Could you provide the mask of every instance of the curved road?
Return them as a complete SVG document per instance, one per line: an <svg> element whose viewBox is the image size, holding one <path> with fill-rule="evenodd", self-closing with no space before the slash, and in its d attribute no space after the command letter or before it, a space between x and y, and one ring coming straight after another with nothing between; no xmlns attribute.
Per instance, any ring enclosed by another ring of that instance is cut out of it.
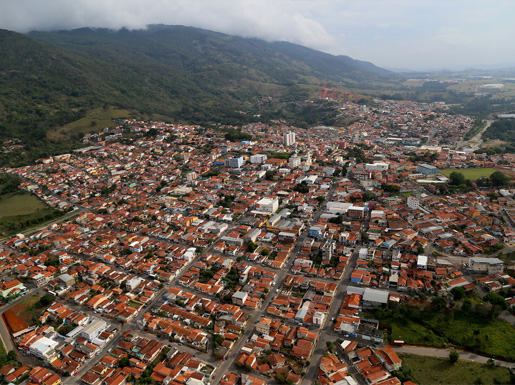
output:
<svg viewBox="0 0 515 385"><path fill-rule="evenodd" d="M489 128L494 121L495 120L488 120L487 118L485 126L479 133L478 132L475 136L468 140L461 140L457 146L456 148L459 148L464 146L468 146L476 150L479 148L482 143L482 136L485 131Z"/></svg>
<svg viewBox="0 0 515 385"><path fill-rule="evenodd" d="M450 351L455 349L436 348L415 346L405 346L400 347L396 346L392 346L396 353L402 353L421 356L427 356L431 357L444 358L448 359ZM476 362L476 363L487 364L490 357L487 357L473 353L461 350L457 350L460 355L460 360ZM515 363L495 359L495 364L508 368L515 367Z"/></svg>

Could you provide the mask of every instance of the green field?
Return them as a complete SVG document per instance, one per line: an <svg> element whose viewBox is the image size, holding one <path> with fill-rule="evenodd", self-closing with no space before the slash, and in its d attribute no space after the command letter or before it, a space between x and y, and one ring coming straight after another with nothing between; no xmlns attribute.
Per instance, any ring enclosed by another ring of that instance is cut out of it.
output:
<svg viewBox="0 0 515 385"><path fill-rule="evenodd" d="M106 109L98 108L89 111L85 117L55 130L49 130L47 133L47 137L52 140L60 140L69 139L72 133L80 134L79 133L85 134L92 132L97 132L107 127L115 127L116 123L111 119L125 118L129 118L131 115L130 111L110 107Z"/></svg>
<svg viewBox="0 0 515 385"><path fill-rule="evenodd" d="M483 176L488 178L492 174L498 170L491 168L474 168L472 169L449 169L439 170L439 172L447 177L449 177L452 172L458 172L464 175L465 178L473 180L477 179Z"/></svg>
<svg viewBox="0 0 515 385"><path fill-rule="evenodd" d="M408 355L401 355L403 362L402 372L411 376L417 384L422 385L449 384L482 384L486 385L495 384L510 384L510 373L507 368L487 365L464 361L459 361L455 364L451 364L449 360L439 358Z"/></svg>
<svg viewBox="0 0 515 385"><path fill-rule="evenodd" d="M143 304L139 302L131 300L129 300L128 304L129 306L134 308L139 309Z"/></svg>
<svg viewBox="0 0 515 385"><path fill-rule="evenodd" d="M8 217L33 214L39 210L43 210L49 208L36 197L27 193L20 192L18 193L13 193L5 195L0 197L0 219Z"/></svg>
<svg viewBox="0 0 515 385"><path fill-rule="evenodd" d="M391 340L403 340L410 345L418 345L440 347L446 346L446 339L437 335L422 325L419 324L408 319L399 319L389 318L381 320L382 323L389 325L392 327L390 336Z"/></svg>
<svg viewBox="0 0 515 385"><path fill-rule="evenodd" d="M393 314L389 311L367 313L366 317L378 319L382 325L388 325L392 329L386 329L389 340L404 340L406 344L439 347L446 347L453 346L467 350L503 358L515 360L515 328L505 320L485 318L475 314L466 314L458 310L447 312L420 311L415 309L418 319L412 318L412 314Z"/></svg>
<svg viewBox="0 0 515 385"><path fill-rule="evenodd" d="M0 236L11 235L27 229L55 219L64 213L47 206L35 196L25 191L21 191L0 195Z"/></svg>

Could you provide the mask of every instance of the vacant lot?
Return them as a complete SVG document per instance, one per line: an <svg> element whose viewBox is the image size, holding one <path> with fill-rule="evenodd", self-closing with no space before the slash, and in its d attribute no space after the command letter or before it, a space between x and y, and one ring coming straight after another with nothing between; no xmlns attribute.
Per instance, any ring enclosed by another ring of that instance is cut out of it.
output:
<svg viewBox="0 0 515 385"><path fill-rule="evenodd" d="M47 207L44 203L34 196L24 192L18 192L5 195L0 197L0 219L7 217L17 216L22 215L27 215L35 213L37 210L46 209Z"/></svg>
<svg viewBox="0 0 515 385"><path fill-rule="evenodd" d="M507 368L486 365L463 361L459 361L455 364L451 364L449 360L430 357L426 357L407 355L401 355L403 362L403 372L411 373L411 375L419 385L452 384L471 384L480 383L485 385L494 384L510 384L510 374Z"/></svg>
<svg viewBox="0 0 515 385"><path fill-rule="evenodd" d="M483 176L488 177L492 174L497 171L496 169L492 168L475 168L471 169L448 169L440 170L440 173L448 177L449 177L452 172L458 172L464 175L465 178L468 179L475 180Z"/></svg>
<svg viewBox="0 0 515 385"><path fill-rule="evenodd" d="M45 309L38 306L38 302L41 297L34 295L28 297L18 304L9 310L9 311L27 324L32 326L35 322L33 318L38 317L42 314Z"/></svg>
<svg viewBox="0 0 515 385"><path fill-rule="evenodd" d="M398 320L398 319L389 318L381 320L382 323L392 326L391 333L391 340L403 340L410 345L417 345L438 347L442 347L446 345L446 339L437 335L430 330L429 330L424 326L407 319Z"/></svg>

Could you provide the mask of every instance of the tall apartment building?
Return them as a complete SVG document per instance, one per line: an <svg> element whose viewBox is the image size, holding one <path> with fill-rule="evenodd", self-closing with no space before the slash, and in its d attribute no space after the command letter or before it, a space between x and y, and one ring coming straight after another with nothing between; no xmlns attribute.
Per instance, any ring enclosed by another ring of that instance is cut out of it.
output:
<svg viewBox="0 0 515 385"><path fill-rule="evenodd" d="M285 146L290 146L294 144L295 144L296 139L295 137L295 133L289 131L283 135L283 142Z"/></svg>

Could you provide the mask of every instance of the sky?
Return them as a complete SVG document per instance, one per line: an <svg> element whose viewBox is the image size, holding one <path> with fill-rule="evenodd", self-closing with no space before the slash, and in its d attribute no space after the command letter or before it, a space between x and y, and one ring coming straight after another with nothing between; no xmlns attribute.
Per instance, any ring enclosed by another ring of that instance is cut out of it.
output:
<svg viewBox="0 0 515 385"><path fill-rule="evenodd" d="M337 55L347 55L355 59L369 61L381 67L416 70L481 68L485 69L515 67L515 51L512 46L515 35L515 0L257 0L0 0L0 28L24 33L34 30L44 31L90 27L141 29L150 24L164 24L192 26L245 37L254 37L269 41L287 41Z"/></svg>

